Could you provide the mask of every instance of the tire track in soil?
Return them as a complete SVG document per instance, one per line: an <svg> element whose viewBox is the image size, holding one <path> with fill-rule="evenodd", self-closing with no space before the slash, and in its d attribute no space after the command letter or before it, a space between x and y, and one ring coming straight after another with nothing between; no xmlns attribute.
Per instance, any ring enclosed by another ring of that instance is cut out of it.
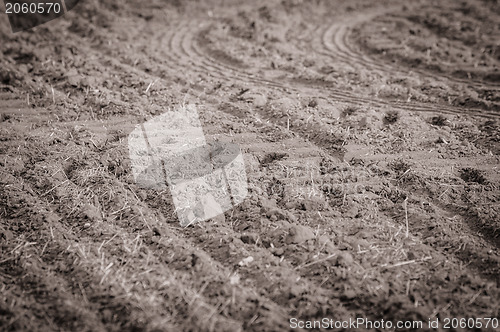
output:
<svg viewBox="0 0 500 332"><path fill-rule="evenodd" d="M240 67L232 66L223 61L213 58L210 54L221 54L221 51L202 51L196 40L203 40L202 34L208 29L200 26L212 24L210 19L208 23L185 23L192 20L185 19L175 23L176 27L173 34L168 30L155 29L149 33L154 35L153 39L154 43L149 42L141 47L150 47L148 54L144 55L149 58L160 50L162 54L152 59L155 64L164 63L167 59L167 64L161 67L163 71L174 71L174 76L178 74L175 68L189 68L190 71L206 77L216 78L225 81L229 80L248 84L258 87L262 85L273 90L287 94L304 92L307 87L308 92L317 92L318 88L324 88L329 83L322 82L317 85L312 82L302 82L298 84L293 80L287 84L280 83L270 80L259 78L258 75L243 71ZM415 102L409 103L394 101L389 102L378 98L366 98L332 87L327 90L328 97L341 102L359 105L369 105L377 107L392 107L410 111L438 112L450 114L460 113L466 111L456 107L451 107L444 105L435 105ZM467 109L468 114L487 117L497 117L499 114L477 109ZM119 64L135 72L141 69L123 63ZM147 72L148 76L164 79L166 77ZM97 48L93 48L97 51L102 51L102 44ZM111 57L112 50L108 49L107 55ZM165 53L165 44L170 47ZM138 36L138 40L144 40ZM197 57L193 57L196 53Z"/></svg>
<svg viewBox="0 0 500 332"><path fill-rule="evenodd" d="M454 114L466 114L489 118L500 118L500 113L478 109L469 108L465 109L458 107L445 105L414 102L388 101L379 98L363 97L358 94L348 92L332 87L325 87L325 81L318 85L313 82L302 82L298 84L292 80L286 84L260 78L257 74L253 74L241 68L215 58L213 54L224 54L223 51L207 50L206 46L200 45L204 39L203 35L207 30L206 25L210 26L212 19L208 19L208 22L200 23L195 19L182 19L174 24L178 28L165 30L157 29L151 31L153 44L149 39L137 38L148 42L140 48L144 47L148 48L147 58L151 58L151 54L161 53L151 60L161 68L161 72L168 71L173 71L174 75L178 75L177 68L185 69L205 77L222 80L224 82L237 82L246 84L256 87L264 86L269 89L288 94L317 94L319 89L326 90L325 94L331 99L348 104L367 105L380 108L389 107L401 110L408 111ZM124 63L117 64L115 60L115 65L122 66L137 73L139 69ZM149 77L166 78L154 73L146 73ZM268 114L262 113L260 108L254 110L267 118ZM163 63L167 61L166 65L159 66L158 63ZM200 18L202 22L208 18ZM103 49L94 49L99 52ZM267 119L273 121L272 117Z"/></svg>
<svg viewBox="0 0 500 332"><path fill-rule="evenodd" d="M209 77L214 76L211 67L194 66L190 57L182 63L178 59L185 59L190 52L183 49L187 47L185 43L186 38L181 38L177 45L176 40L178 37L191 36L187 33L183 34L184 29L180 28L181 33L177 33L170 36L168 44L172 46L172 50L176 50L177 57L173 56L168 56L170 62L168 64L160 66L161 71L171 70L175 72L183 72L186 68L190 68L190 72L197 68L199 69L194 71L198 74ZM93 54L97 56L105 54L107 60L100 60L104 63L108 61L115 66L115 70L129 74L134 73L139 80L143 75L153 79L158 78L164 80L164 77L151 74L127 64L119 61L110 54L111 50L104 48L107 52L103 53L102 47L98 49L94 47L89 48L81 45L84 41L83 39L81 44L75 42L74 47L78 47L83 50L88 54ZM336 148L332 152L332 145L330 141L326 140L318 135L318 131L309 131L309 129L299 128L287 128L292 132L296 131L297 134L305 139L313 142L324 149L325 153L330 153L335 158L339 159L339 153ZM276 122L270 115L269 111L265 110L260 110L252 111L251 109L250 113L257 113L269 120ZM238 74L228 76L224 74L224 69L219 69L220 74L217 78L225 80L229 78L234 81L237 81ZM284 92L289 89L287 86L276 83L272 87L279 89L280 92ZM245 81L249 84L259 85L261 82L256 79ZM332 134L327 130L323 133L328 137ZM281 128L281 131L285 130L282 124L275 123ZM206 97L202 95L197 97L202 101ZM192 45L188 41L187 45ZM165 45L162 41L161 45ZM290 119L294 119L292 115Z"/></svg>
<svg viewBox="0 0 500 332"><path fill-rule="evenodd" d="M480 80L468 80L459 78L445 73L435 74L429 71L413 68L405 70L400 70L401 66L392 66L388 63L381 62L374 59L368 55L354 50L350 45L354 44L350 36L353 29L359 26L384 15L392 17L393 13L401 10L403 6L394 6L396 7L372 10L368 13L361 13L353 19L320 27L320 42L313 43L315 50L319 45L323 50L318 51L319 54L326 55L337 61L340 59L350 65L356 65L370 71L377 71L390 77L395 74L402 75L407 75L409 70L425 78L431 78L437 81L441 81L445 79L450 82L480 88L492 89L498 91L500 85L493 82L486 83ZM409 11L414 10L418 11L418 8L410 8ZM401 19L398 16L393 19Z"/></svg>
<svg viewBox="0 0 500 332"><path fill-rule="evenodd" d="M500 113L479 109L454 107L440 104L436 105L427 103L412 102L388 101L375 97L363 97L359 94L347 92L325 82L318 83L291 79L286 84L260 78L258 74L254 74L246 70L222 60L217 59L215 55L221 54L219 50L212 50L205 44L203 35L209 28L202 26L214 24L209 20L205 23L190 24L186 27L185 19L178 24L179 28L170 36L164 32L155 40L159 40L153 49L162 50L166 44L170 48L161 54L167 58L171 50L178 56L171 60L178 61L185 57L189 68L195 69L199 72L223 80L231 80L235 82L242 82L256 86L263 86L283 92L304 94L313 93L317 94L318 90L323 90L331 99L350 104L367 105L378 107L389 107L402 110L451 114L465 114L495 118L500 117ZM387 69L385 73L391 73L391 69ZM348 56L346 61L351 61ZM336 58L330 54L331 58Z"/></svg>

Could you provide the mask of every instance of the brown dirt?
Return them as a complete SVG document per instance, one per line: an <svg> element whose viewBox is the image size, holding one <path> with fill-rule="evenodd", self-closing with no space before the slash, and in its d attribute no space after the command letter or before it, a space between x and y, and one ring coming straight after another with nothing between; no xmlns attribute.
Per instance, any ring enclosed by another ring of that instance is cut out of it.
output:
<svg viewBox="0 0 500 332"><path fill-rule="evenodd" d="M367 317L373 320L423 320L450 317L500 317L500 158L499 129L500 110L499 51L500 7L496 1L420 1L410 5L401 1L159 1L103 1L87 0L62 18L26 32L12 34L5 15L0 16L0 174L0 330L147 331L288 331L290 317L305 319ZM196 103L207 137L229 139L243 147L250 189L248 200L222 217L187 228L179 227L169 192L141 189L133 182L126 140L135 125L164 112L165 108Z"/></svg>

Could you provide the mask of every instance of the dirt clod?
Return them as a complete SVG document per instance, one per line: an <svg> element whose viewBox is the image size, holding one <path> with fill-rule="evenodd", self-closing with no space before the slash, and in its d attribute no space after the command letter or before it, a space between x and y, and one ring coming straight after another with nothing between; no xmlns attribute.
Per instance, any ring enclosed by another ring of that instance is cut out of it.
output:
<svg viewBox="0 0 500 332"><path fill-rule="evenodd" d="M288 234L285 240L286 244L299 244L315 238L315 234L314 233L309 227L301 225L292 225L288 231Z"/></svg>

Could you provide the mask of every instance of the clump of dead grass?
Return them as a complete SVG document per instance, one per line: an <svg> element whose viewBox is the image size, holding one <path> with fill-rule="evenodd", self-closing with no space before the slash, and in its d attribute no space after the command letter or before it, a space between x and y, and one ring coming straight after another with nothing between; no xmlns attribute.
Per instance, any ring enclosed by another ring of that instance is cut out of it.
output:
<svg viewBox="0 0 500 332"><path fill-rule="evenodd" d="M435 116L430 119L430 123L433 125L438 126L444 126L447 124L448 120L447 118L441 115L437 115L439 116Z"/></svg>
<svg viewBox="0 0 500 332"><path fill-rule="evenodd" d="M342 117L346 117L354 115L358 110L359 109L354 106L348 106L344 108L341 113L342 115Z"/></svg>
<svg viewBox="0 0 500 332"><path fill-rule="evenodd" d="M478 170L473 168L464 168L460 170L460 178L465 181L468 182L473 182L484 185L489 183L488 182L486 178L485 178L481 171Z"/></svg>
<svg viewBox="0 0 500 332"><path fill-rule="evenodd" d="M384 117L384 122L387 124L393 124L397 122L399 118L399 112L395 111L390 111L386 113Z"/></svg>

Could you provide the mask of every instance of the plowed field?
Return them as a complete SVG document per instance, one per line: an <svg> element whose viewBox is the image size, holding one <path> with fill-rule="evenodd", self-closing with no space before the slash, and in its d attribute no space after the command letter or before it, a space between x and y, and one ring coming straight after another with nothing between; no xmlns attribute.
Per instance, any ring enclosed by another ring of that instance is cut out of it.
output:
<svg viewBox="0 0 500 332"><path fill-rule="evenodd" d="M62 18L30 30L13 34L5 13L0 18L0 331L289 331L292 318L311 322L325 317L339 321L362 317L375 321L416 321L441 320L440 331L446 318L496 318L500 317L500 5L495 1L338 1L318 0L269 1L86 0ZM180 226L169 191L140 188L133 179L126 137L138 125L172 108L196 105L206 136L239 144L244 155L249 189L248 199L223 216L185 228ZM478 330L496 330L491 325Z"/></svg>

